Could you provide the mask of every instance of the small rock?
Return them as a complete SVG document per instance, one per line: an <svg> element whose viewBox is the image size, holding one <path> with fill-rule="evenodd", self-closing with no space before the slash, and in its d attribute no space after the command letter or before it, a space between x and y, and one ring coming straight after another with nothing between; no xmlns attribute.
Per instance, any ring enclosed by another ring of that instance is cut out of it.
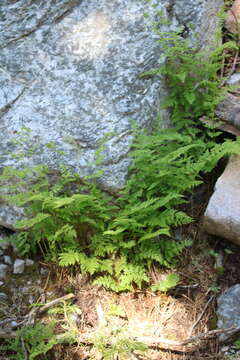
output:
<svg viewBox="0 0 240 360"><path fill-rule="evenodd" d="M9 242L0 242L0 248L3 250L7 250L9 248L10 244Z"/></svg>
<svg viewBox="0 0 240 360"><path fill-rule="evenodd" d="M0 209L0 225L4 227L12 230L16 230L15 225L18 220L23 220L24 218L24 212L23 208L18 207L14 205L4 204L4 206L1 206Z"/></svg>
<svg viewBox="0 0 240 360"><path fill-rule="evenodd" d="M0 292L0 302L3 301L7 300L8 298L8 296L4 293Z"/></svg>
<svg viewBox="0 0 240 360"><path fill-rule="evenodd" d="M30 259L26 259L25 262L25 264L27 267L32 266L34 265L34 261Z"/></svg>
<svg viewBox="0 0 240 360"><path fill-rule="evenodd" d="M218 306L217 311L218 320L217 324L218 328L222 329L234 327L240 327L240 284L237 284L231 287L220 296L218 297L217 302ZM219 336L220 341L224 341L228 339L230 335L222 334Z"/></svg>
<svg viewBox="0 0 240 360"><path fill-rule="evenodd" d="M34 296L31 294L29 297L29 298L28 302L29 300L29 304L33 304L34 300Z"/></svg>
<svg viewBox="0 0 240 360"><path fill-rule="evenodd" d="M15 328L19 325L18 324L17 322L13 320L14 321L11 321L10 325L11 323L11 328Z"/></svg>
<svg viewBox="0 0 240 360"><path fill-rule="evenodd" d="M11 245L14 253L17 254L18 252L17 247L15 243L12 243Z"/></svg>
<svg viewBox="0 0 240 360"><path fill-rule="evenodd" d="M0 264L0 279L5 279L7 274L7 270L8 268L6 264Z"/></svg>
<svg viewBox="0 0 240 360"><path fill-rule="evenodd" d="M235 155L231 157L227 166L223 173L217 181L214 192L210 200L204 215L203 226L208 233L221 237L231 241L240 246L240 155Z"/></svg>
<svg viewBox="0 0 240 360"><path fill-rule="evenodd" d="M225 353L229 351L230 347L229 346L225 346L221 348L221 352Z"/></svg>
<svg viewBox="0 0 240 360"><path fill-rule="evenodd" d="M3 258L5 263L5 264L12 265L12 260L10 256L5 255Z"/></svg>
<svg viewBox="0 0 240 360"><path fill-rule="evenodd" d="M16 274L22 274L24 272L25 264L24 260L20 259L16 259L14 263L14 268L13 273Z"/></svg>
<svg viewBox="0 0 240 360"><path fill-rule="evenodd" d="M224 256L223 251L220 250L218 254L216 255L215 260L214 268L217 269L225 268L224 267Z"/></svg>
<svg viewBox="0 0 240 360"><path fill-rule="evenodd" d="M0 286L3 286L4 284L4 282L2 281L0 281Z"/></svg>
<svg viewBox="0 0 240 360"><path fill-rule="evenodd" d="M49 270L45 268L41 268L40 270L40 274L43 276L47 276L49 272Z"/></svg>
<svg viewBox="0 0 240 360"><path fill-rule="evenodd" d="M227 80L227 84L232 85L237 85L239 84L240 86L240 73L236 73L234 74Z"/></svg>
<svg viewBox="0 0 240 360"><path fill-rule="evenodd" d="M216 108L215 115L221 119L224 119L224 122L228 123L234 126L239 129L240 129L240 105L238 96L235 96L229 93L225 96L225 97L223 101L220 102Z"/></svg>

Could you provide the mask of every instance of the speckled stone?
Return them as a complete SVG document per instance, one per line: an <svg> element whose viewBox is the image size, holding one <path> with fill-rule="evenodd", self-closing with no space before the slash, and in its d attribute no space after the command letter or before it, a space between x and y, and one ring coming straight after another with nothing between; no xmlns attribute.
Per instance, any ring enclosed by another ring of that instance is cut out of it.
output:
<svg viewBox="0 0 240 360"><path fill-rule="evenodd" d="M27 267L32 266L34 265L34 261L30 259L26 259L25 262L25 264Z"/></svg>
<svg viewBox="0 0 240 360"><path fill-rule="evenodd" d="M217 324L218 328L227 328L236 327L240 328L240 284L237 284L231 287L220 296L218 297L217 302L218 305L217 310L218 321ZM227 336L222 334L219 339L223 341L227 339Z"/></svg>
<svg viewBox="0 0 240 360"><path fill-rule="evenodd" d="M240 73L234 73L227 81L228 84L231 85L240 85Z"/></svg>
<svg viewBox="0 0 240 360"><path fill-rule="evenodd" d="M10 265L12 265L12 260L10 256L6 255L3 257L5 264Z"/></svg>
<svg viewBox="0 0 240 360"><path fill-rule="evenodd" d="M16 274L21 274L23 273L25 268L25 264L24 260L20 259L16 259L13 266L13 273Z"/></svg>
<svg viewBox="0 0 240 360"><path fill-rule="evenodd" d="M216 182L214 193L211 197L204 215L203 226L208 233L221 237L231 241L240 246L240 155L233 155L230 159L223 173Z"/></svg>
<svg viewBox="0 0 240 360"><path fill-rule="evenodd" d="M2 242L0 242L0 247L2 250L6 250L10 247L10 243L6 241Z"/></svg>
<svg viewBox="0 0 240 360"><path fill-rule="evenodd" d="M152 29L152 22L158 19L156 12L162 10L171 23L171 29L182 25L186 34L190 33L190 24L194 25L204 46L211 41L217 25L217 13L224 0L171 0L154 1L156 6L155 11L149 2L142 0L56 0L27 2L23 0L15 1L2 0L0 7L0 118L0 168L8 165L27 166L34 164L47 164L52 169L57 169L60 164L65 164L83 176L96 170L93 164L96 159L95 153L102 141L106 141L103 152L104 160L101 166L104 172L99 181L102 187L111 191L117 191L124 186L130 162L128 155L133 139L131 132L131 121L135 120L141 127L149 127L166 95L166 87L163 79L158 76L143 78L140 74L157 66L165 59L161 55L160 45L156 42L157 36ZM3 205L0 214L0 223L8 227L8 217ZM33 156L15 159L10 156L11 152L19 155L33 151ZM163 126L169 126L168 112L162 112ZM61 153L48 149L52 143ZM145 18L144 13L149 13L149 18ZM9 228L13 227L11 218Z"/></svg>
<svg viewBox="0 0 240 360"><path fill-rule="evenodd" d="M4 302L8 300L8 296L5 294L6 293L0 292L0 302L3 301L4 301Z"/></svg>

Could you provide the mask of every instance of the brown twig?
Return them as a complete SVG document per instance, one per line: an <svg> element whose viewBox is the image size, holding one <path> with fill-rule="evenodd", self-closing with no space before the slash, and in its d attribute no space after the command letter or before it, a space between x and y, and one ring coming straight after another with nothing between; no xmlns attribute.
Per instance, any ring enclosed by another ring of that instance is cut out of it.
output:
<svg viewBox="0 0 240 360"><path fill-rule="evenodd" d="M0 339L11 339L16 337L16 333L11 331L3 330L0 329Z"/></svg>
<svg viewBox="0 0 240 360"><path fill-rule="evenodd" d="M226 334L231 335L236 333L240 331L240 328L236 328L232 327L232 328L221 329L213 330L193 336L187 339L180 341L176 341L163 338L159 337L143 336L137 336L132 339L136 341L142 342L149 346L149 347L162 349L171 351L188 352L193 352L197 350L201 347L201 341L216 337L221 334ZM6 331L0 330L0 338L7 339L16 337L16 332ZM85 344L92 344L93 342L91 334L82 334L79 342ZM57 337L62 338L62 334Z"/></svg>
<svg viewBox="0 0 240 360"><path fill-rule="evenodd" d="M140 341L144 339L145 342L156 343L163 343L171 345L183 346L186 345L202 340L207 340L211 338L213 338L221 334L233 333L240 331L240 328L230 327L232 328L219 329L213 330L193 336L187 339L181 341L169 340L164 338L158 337L149 337L145 336L139 337L136 338Z"/></svg>
<svg viewBox="0 0 240 360"><path fill-rule="evenodd" d="M236 68L237 61L239 56L239 47L238 50L236 52L232 66L230 72L229 72L227 77L225 79L224 78L220 84L220 88L221 87L224 85L234 72Z"/></svg>
<svg viewBox="0 0 240 360"><path fill-rule="evenodd" d="M240 328L236 328L232 327L230 328L213 330L193 336L187 339L180 341L169 340L164 338L158 337L152 337L144 336L136 337L135 340L146 343L147 344L153 345L154 344L158 346L156 347L172 350L170 349L176 350L177 347L179 347L178 351L182 351L185 352L186 350L185 346L186 347L187 345L202 341L203 340L207 340L215 337L222 334L227 334L231 335L236 333L240 331ZM198 347L199 349L199 346L195 348L195 351Z"/></svg>
<svg viewBox="0 0 240 360"><path fill-rule="evenodd" d="M211 303L215 296L213 294L205 305L203 310L195 322L192 326L189 332L189 336L191 337L194 329L202 318L210 303Z"/></svg>
<svg viewBox="0 0 240 360"><path fill-rule="evenodd" d="M203 333L197 335L181 341L176 341L167 339L160 337L143 336L139 336L132 338L132 340L141 342L145 343L148 347L172 351L176 351L184 353L188 353L193 352L200 349L203 344L201 344L201 341L216 337L221 334L231 334L240 331L240 328L229 328L225 329L219 329L210 331ZM88 345L93 343L92 334L81 334L79 341L79 343L86 344ZM57 337L62 338L62 334Z"/></svg>
<svg viewBox="0 0 240 360"><path fill-rule="evenodd" d="M75 295L73 294L68 294L64 296L53 300L48 303L44 305L38 309L38 313L41 314L47 310L51 307L63 301L66 301L75 297Z"/></svg>
<svg viewBox="0 0 240 360"><path fill-rule="evenodd" d="M73 294L68 294L64 296L53 300L39 308L35 308L30 311L24 318L23 320L11 326L11 329L15 329L28 325L32 325L34 324L37 317L38 316L42 314L46 311L51 307L63 301L66 301L75 297L75 295ZM1 322L2 326L3 325L10 322L14 319L6 319ZM0 338L2 338L6 331L0 329Z"/></svg>

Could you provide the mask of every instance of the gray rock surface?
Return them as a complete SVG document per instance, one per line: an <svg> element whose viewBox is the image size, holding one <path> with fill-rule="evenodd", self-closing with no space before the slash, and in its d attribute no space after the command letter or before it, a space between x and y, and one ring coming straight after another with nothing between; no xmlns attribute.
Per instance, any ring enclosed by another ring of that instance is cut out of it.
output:
<svg viewBox="0 0 240 360"><path fill-rule="evenodd" d="M0 201L0 225L13 230L15 229L14 225L15 225L17 221L22 220L24 217L24 209L21 208L14 205L11 205L4 202L1 202L1 199ZM1 247L1 243L0 245Z"/></svg>
<svg viewBox="0 0 240 360"><path fill-rule="evenodd" d="M8 300L8 297L5 293L1 292L0 293L0 302L4 301L4 302Z"/></svg>
<svg viewBox="0 0 240 360"><path fill-rule="evenodd" d="M6 264L0 264L0 279L3 280L6 278L8 268Z"/></svg>
<svg viewBox="0 0 240 360"><path fill-rule="evenodd" d="M228 328L235 327L240 328L240 284L236 284L223 293L217 300L218 307L217 308L217 314L218 320L217 324L218 328ZM226 340L229 336L221 334L220 339L222 341Z"/></svg>
<svg viewBox="0 0 240 360"><path fill-rule="evenodd" d="M4 259L4 263L8 265L12 265L12 260L10 256L6 255L2 258Z"/></svg>
<svg viewBox="0 0 240 360"><path fill-rule="evenodd" d="M13 273L16 274L21 274L23 273L25 268L25 264L24 260L20 259L16 259L14 263L13 269Z"/></svg>
<svg viewBox="0 0 240 360"><path fill-rule="evenodd" d="M240 73L235 73L227 80L227 84L232 85L240 85Z"/></svg>
<svg viewBox="0 0 240 360"><path fill-rule="evenodd" d="M25 264L27 267L32 266L34 265L34 261L30 259L26 259L25 262Z"/></svg>
<svg viewBox="0 0 240 360"><path fill-rule="evenodd" d="M223 7L225 1L221 0L209 1L195 0L170 0L168 4L172 4L172 12L176 17L181 25L188 29L191 37L197 37L201 44L201 49L213 48L221 42L220 37L222 36L218 32L218 26L219 20L218 16L217 16Z"/></svg>
<svg viewBox="0 0 240 360"><path fill-rule="evenodd" d="M240 245L240 155L235 155L230 158L230 160L223 173L217 181L215 186L215 190L208 204L206 211L205 210L203 225L206 231L210 233L227 239L239 245Z"/></svg>
<svg viewBox="0 0 240 360"><path fill-rule="evenodd" d="M40 270L40 274L43 276L47 276L49 274L49 270L46 268L41 268Z"/></svg>
<svg viewBox="0 0 240 360"><path fill-rule="evenodd" d="M220 102L215 112L218 117L228 123L236 127L236 128L240 129L240 104L239 97L233 95L229 93L228 93L223 101Z"/></svg>
<svg viewBox="0 0 240 360"><path fill-rule="evenodd" d="M5 241L4 242L0 242L0 249L5 250L6 250L10 247L10 243L9 243Z"/></svg>
<svg viewBox="0 0 240 360"><path fill-rule="evenodd" d="M17 165L47 164L53 169L57 169L59 164L66 164L82 175L94 172L95 151L106 137L103 165L104 173L100 180L101 185L108 190L115 191L123 186L126 178L130 161L127 155L132 143L130 120L134 120L143 127L148 127L166 93L164 82L158 77L140 79L139 74L159 65L160 50L151 26L152 20L157 20L151 5L143 0L50 0L45 2L37 0L28 3L24 0L15 1L3 0L0 6L0 113L1 117L0 134L0 166ZM184 25L185 33L189 32L189 24L194 24L204 46L212 44L217 22L217 13L224 0L163 0L156 2L156 11L163 10L173 26ZM3 205L0 214L0 225L12 227L12 213L8 222L6 209ZM165 112L163 126L168 126L168 117ZM48 149L54 145L61 153ZM150 19L145 19L144 13L150 14ZM14 159L10 153L18 154Z"/></svg>

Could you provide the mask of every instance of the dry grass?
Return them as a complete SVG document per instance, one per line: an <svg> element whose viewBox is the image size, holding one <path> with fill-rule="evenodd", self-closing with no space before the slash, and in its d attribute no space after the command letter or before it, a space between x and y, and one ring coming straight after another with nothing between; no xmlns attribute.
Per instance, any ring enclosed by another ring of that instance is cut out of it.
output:
<svg viewBox="0 0 240 360"><path fill-rule="evenodd" d="M148 290L126 293L116 294L97 287L90 286L87 280L80 275L74 276L62 276L60 288L70 286L74 291L77 297L77 305L83 310L79 329L83 335L100 331L107 337L111 338L113 331L120 331L126 337L136 338L144 336L149 337L163 337L170 340L183 340L200 333L206 332L211 329L215 315L215 290L218 276L214 269L214 257L210 255L205 235L199 232L198 228L192 226L188 231L192 236L195 232L195 245L185 253L185 257L181 261L181 269L174 269L181 275L181 282L167 294L159 293L153 293ZM143 360L152 359L170 360L217 359L223 358L219 351L218 341L214 339L199 343L199 349L192 353L185 353L165 350L152 346L147 354L137 358ZM78 353L78 359L94 359L91 346L80 348L75 348L75 355L71 355L73 360ZM170 272L156 267L151 270L152 281L158 282ZM121 316L110 314L112 305L118 305L122 312ZM130 356L129 359L138 359Z"/></svg>

